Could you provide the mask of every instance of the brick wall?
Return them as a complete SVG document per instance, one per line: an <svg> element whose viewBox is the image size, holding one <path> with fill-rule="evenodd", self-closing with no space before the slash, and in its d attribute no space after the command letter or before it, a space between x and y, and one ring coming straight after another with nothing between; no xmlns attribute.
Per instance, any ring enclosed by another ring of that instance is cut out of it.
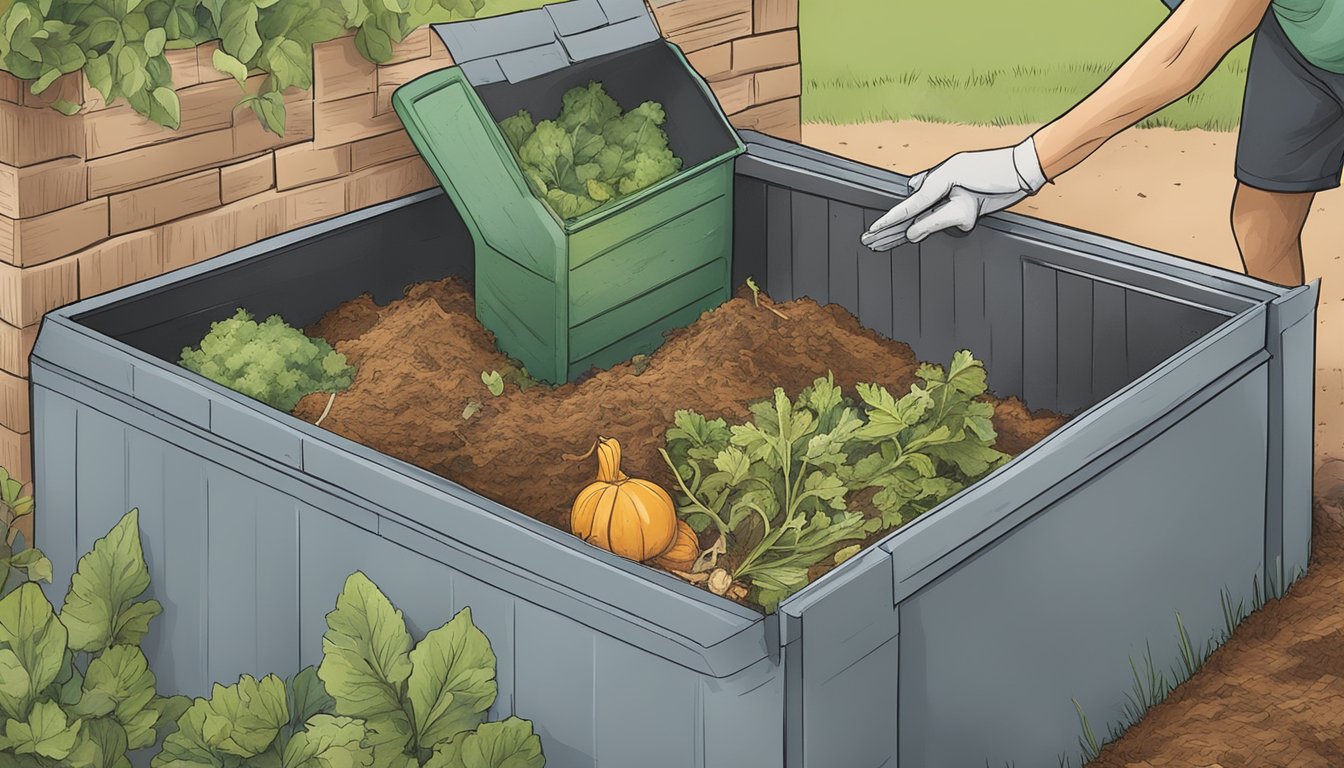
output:
<svg viewBox="0 0 1344 768"><path fill-rule="evenodd" d="M42 314L59 306L176 269L285 231L435 186L436 182L414 150L389 103L392 90L419 75L452 64L446 50L429 29L421 29L398 46L391 62L375 67L356 52L352 36L318 45L314 54L314 89L286 93L287 129L284 138L265 133L250 110L233 110L240 94L237 83L211 66L214 44L168 53L181 105L181 126L174 132L153 124L123 104L107 107L76 73L61 79L40 97L32 97L25 84L0 72L0 464L25 481L31 478L28 360ZM797 141L800 132L797 0L653 0L651 8L664 35L679 46L708 81L735 124ZM80 113L68 118L45 106L58 97L85 105Z"/></svg>

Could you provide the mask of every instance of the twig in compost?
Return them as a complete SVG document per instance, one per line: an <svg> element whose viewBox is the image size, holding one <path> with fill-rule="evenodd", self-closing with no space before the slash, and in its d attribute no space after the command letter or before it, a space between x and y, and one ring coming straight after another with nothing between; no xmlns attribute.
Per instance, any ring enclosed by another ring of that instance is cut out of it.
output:
<svg viewBox="0 0 1344 768"><path fill-rule="evenodd" d="M326 405L320 416L315 422L315 426L320 426L321 424L330 413L336 393L332 392Z"/></svg>
<svg viewBox="0 0 1344 768"><path fill-rule="evenodd" d="M754 305L758 307L762 306L760 302L760 288L750 276L746 280L746 286L752 291ZM789 317L781 311L772 306L772 304L768 304L764 307L786 321Z"/></svg>

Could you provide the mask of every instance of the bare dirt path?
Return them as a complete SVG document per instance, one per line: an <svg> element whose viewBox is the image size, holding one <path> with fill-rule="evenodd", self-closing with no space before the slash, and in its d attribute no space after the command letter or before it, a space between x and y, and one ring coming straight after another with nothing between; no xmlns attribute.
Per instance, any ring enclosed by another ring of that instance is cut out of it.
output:
<svg viewBox="0 0 1344 768"><path fill-rule="evenodd" d="M1344 189L1319 195L1303 236L1308 279L1323 278L1318 316L1316 422L1317 499L1311 570L1287 596L1252 616L1205 667L1090 764L1100 768L1336 768L1344 765L1344 261ZM1154 129L1124 133L1052 186L1014 210L1240 272L1239 257L1228 225L1235 140L1233 134ZM803 141L824 150L907 174L923 170L959 150L1009 145L1025 137L1032 127L977 127L904 122L847 126L806 125Z"/></svg>

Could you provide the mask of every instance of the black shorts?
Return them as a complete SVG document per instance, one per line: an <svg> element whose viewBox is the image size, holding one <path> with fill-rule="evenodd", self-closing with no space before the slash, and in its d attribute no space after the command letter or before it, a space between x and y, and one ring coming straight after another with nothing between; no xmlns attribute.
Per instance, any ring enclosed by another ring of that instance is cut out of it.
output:
<svg viewBox="0 0 1344 768"><path fill-rule="evenodd" d="M1271 9L1260 25L1253 41L1236 153L1236 178L1245 185L1273 192L1315 192L1339 186L1344 165L1344 74L1333 73L1308 63L1288 39Z"/></svg>

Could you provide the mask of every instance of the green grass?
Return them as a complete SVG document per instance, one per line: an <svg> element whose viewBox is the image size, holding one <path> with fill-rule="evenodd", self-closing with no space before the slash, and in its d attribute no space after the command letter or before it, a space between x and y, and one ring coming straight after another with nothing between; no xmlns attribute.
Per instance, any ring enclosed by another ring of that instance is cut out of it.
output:
<svg viewBox="0 0 1344 768"><path fill-rule="evenodd" d="M1168 13L1158 0L1035 0L1029 3L998 0L962 0L956 3L915 0L800 0L804 120L810 122L841 124L907 119L949 123L1000 125L1049 122L1096 88L1160 23ZM1249 46L1244 45L1234 51L1198 90L1145 121L1142 125L1229 131L1238 124Z"/></svg>

